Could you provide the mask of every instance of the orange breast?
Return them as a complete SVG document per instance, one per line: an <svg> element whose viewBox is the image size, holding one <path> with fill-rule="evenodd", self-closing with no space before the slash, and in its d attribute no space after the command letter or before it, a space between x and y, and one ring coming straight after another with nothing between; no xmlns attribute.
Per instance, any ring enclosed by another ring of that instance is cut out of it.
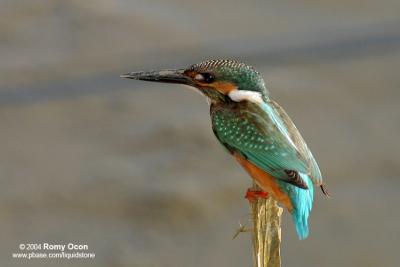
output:
<svg viewBox="0 0 400 267"><path fill-rule="evenodd" d="M238 154L234 154L235 158L257 183L263 190L268 192L279 202L283 205L290 211L292 211L293 207L292 203L291 203L290 199L286 193L282 191L276 182L276 179L269 174L247 160Z"/></svg>

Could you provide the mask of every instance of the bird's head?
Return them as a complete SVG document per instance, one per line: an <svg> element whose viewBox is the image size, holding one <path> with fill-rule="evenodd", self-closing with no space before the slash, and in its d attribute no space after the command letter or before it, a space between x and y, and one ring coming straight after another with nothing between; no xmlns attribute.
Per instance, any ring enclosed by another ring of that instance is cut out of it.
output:
<svg viewBox="0 0 400 267"><path fill-rule="evenodd" d="M244 101L259 102L264 101L268 98L268 93L265 86L264 81L259 73L252 67L236 61L228 60L208 60L191 66L186 69L139 72L133 72L122 75L120 77L140 80L158 82L182 84L188 85L196 88L205 95L213 102L222 101L230 101L239 102Z"/></svg>

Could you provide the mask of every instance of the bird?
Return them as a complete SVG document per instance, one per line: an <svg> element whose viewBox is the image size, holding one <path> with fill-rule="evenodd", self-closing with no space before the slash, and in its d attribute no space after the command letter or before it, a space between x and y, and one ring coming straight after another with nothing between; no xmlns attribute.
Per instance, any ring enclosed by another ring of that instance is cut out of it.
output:
<svg viewBox="0 0 400 267"><path fill-rule="evenodd" d="M309 225L308 220L312 209L314 196L314 186L319 186L325 195L329 196L316 160L293 122L285 111L278 103L271 99L270 94L260 73L250 66L235 60L223 59L209 59L182 69L170 69L158 71L146 71L132 72L121 75L122 78L155 82L181 84L196 88L200 92L208 99L209 104L212 130L218 141L236 160L254 180L264 192L268 193L291 213L297 234L300 240L307 238L309 234Z"/></svg>

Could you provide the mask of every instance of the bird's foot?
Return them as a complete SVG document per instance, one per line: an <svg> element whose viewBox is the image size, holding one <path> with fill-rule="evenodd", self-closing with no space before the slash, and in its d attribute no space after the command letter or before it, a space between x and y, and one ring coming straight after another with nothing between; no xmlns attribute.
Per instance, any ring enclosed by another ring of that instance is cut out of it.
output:
<svg viewBox="0 0 400 267"><path fill-rule="evenodd" d="M249 232L253 230L252 228L247 228L239 222L239 227L235 233L232 239L235 239L240 233Z"/></svg>
<svg viewBox="0 0 400 267"><path fill-rule="evenodd" d="M255 199L264 198L264 199L268 198L268 192L267 192L260 190L254 190L250 188L249 188L246 193L245 198L248 199L249 202L253 202L257 200Z"/></svg>

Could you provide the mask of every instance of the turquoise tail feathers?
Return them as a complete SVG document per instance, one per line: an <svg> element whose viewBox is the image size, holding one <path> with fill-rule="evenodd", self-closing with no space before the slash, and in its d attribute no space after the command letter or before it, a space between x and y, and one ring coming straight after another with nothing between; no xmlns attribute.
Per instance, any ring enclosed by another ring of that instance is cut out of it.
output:
<svg viewBox="0 0 400 267"><path fill-rule="evenodd" d="M293 204L292 217L299 239L302 240L308 237L309 233L308 219L312 209L314 191L313 184L310 178L305 174L300 173L301 178L307 183L308 189L303 189L286 183L284 184L281 182L280 184L283 190L287 192Z"/></svg>
<svg viewBox="0 0 400 267"><path fill-rule="evenodd" d="M299 239L302 240L308 237L309 233L308 219L312 209L313 201L314 189L313 184L311 180L307 175L300 173L300 176L307 182L308 189L302 189L295 186L291 191L290 197L294 205L294 209L292 213L292 217L294 222Z"/></svg>

